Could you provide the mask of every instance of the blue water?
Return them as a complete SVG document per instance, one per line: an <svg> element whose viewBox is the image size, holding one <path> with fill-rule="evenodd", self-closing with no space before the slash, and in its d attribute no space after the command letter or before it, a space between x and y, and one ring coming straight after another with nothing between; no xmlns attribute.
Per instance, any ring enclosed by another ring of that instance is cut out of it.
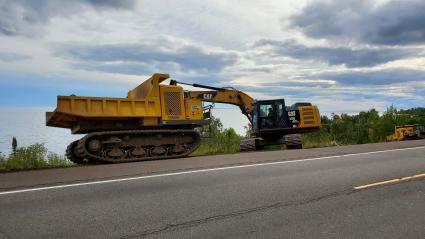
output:
<svg viewBox="0 0 425 239"><path fill-rule="evenodd" d="M11 150L11 144L13 135L17 138L18 146L28 146L35 143L44 143L46 147L49 151L61 154L64 154L67 145L74 140L75 140L82 136L76 135L71 135L70 130L66 129L54 128L45 126L45 111L52 111L52 108L42 107L33 107L29 108L21 107L2 107L0 110L0 152L7 155Z"/></svg>

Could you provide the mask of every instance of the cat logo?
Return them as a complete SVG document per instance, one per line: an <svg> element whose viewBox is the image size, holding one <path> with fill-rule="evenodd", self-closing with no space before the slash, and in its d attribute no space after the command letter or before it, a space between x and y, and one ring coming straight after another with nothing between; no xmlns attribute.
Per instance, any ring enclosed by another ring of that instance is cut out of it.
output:
<svg viewBox="0 0 425 239"><path fill-rule="evenodd" d="M211 93L204 93L202 97L203 99L208 100L212 100L213 96L213 94Z"/></svg>
<svg viewBox="0 0 425 239"><path fill-rule="evenodd" d="M288 111L288 116L292 117L296 116L296 111Z"/></svg>

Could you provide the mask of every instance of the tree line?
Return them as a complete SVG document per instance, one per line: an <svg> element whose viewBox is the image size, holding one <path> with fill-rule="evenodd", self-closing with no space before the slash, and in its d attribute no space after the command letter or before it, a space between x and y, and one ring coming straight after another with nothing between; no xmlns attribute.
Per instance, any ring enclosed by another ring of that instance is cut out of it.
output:
<svg viewBox="0 0 425 239"><path fill-rule="evenodd" d="M303 139L307 145L315 145L322 146L322 144L338 145L359 144L382 142L386 141L386 137L394 133L394 127L397 125L404 125L425 124L425 108L415 108L404 110L398 110L392 106L381 114L374 109L354 115L342 114L333 114L329 117L325 116L321 116L322 126L320 131L303 135Z"/></svg>
<svg viewBox="0 0 425 239"><path fill-rule="evenodd" d="M335 146L341 145L360 144L382 142L386 141L386 137L394 133L394 127L398 125L425 124L425 108L415 108L404 110L399 110L392 106L380 114L377 110L373 109L353 115L345 114L333 114L330 116L321 116L322 127L318 132L302 134L303 148ZM218 118L212 118L210 124L203 127L200 131L203 138L201 145L194 153L194 155L203 155L221 153L230 153L239 151L239 144L242 139L248 137L248 133L249 127L245 127L247 131L246 135L242 136L236 133L233 128L224 128L221 122Z"/></svg>

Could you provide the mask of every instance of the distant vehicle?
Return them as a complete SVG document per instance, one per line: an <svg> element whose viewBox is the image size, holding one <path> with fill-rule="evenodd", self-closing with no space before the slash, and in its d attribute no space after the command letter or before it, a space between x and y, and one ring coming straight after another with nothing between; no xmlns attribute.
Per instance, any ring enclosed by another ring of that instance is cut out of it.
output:
<svg viewBox="0 0 425 239"><path fill-rule="evenodd" d="M281 144L286 144L288 148L302 148L300 137L293 137L285 140L284 136L315 131L321 127L319 109L310 103L296 103L291 106L286 106L284 99L257 101L245 93L231 88L221 88L195 84L187 84L196 87L207 89L207 91L185 91L177 84L186 84L173 80L167 85L160 83L169 78L169 74L154 74L153 76L129 92L127 98L83 97L74 95L68 96L58 96L57 107L54 112L46 112L46 126L69 128L73 134L88 134L79 140L73 142L69 145L66 153L68 158L75 163L96 162L123 162L158 159L185 157L191 153L199 146L201 140L200 133L194 129L209 122L211 107L204 107L203 102L223 103L237 105L248 119L253 127L252 138L245 140L241 143L241 149L259 150L266 145Z"/></svg>
<svg viewBox="0 0 425 239"><path fill-rule="evenodd" d="M397 141L410 140L425 139L425 125L421 125L417 124L418 125L405 125L395 126L395 130L393 134L388 136L387 137L387 141Z"/></svg>

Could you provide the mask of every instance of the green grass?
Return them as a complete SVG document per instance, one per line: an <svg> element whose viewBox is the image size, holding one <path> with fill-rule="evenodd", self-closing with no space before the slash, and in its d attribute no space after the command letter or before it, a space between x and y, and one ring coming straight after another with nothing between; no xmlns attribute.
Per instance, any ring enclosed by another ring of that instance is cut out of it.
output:
<svg viewBox="0 0 425 239"><path fill-rule="evenodd" d="M67 167L74 166L74 164L65 158L65 156L50 152L48 152L47 148L42 144L37 143L26 147L20 147L16 148L15 152L10 153L8 156L0 154L0 171L14 171L18 170L39 169L61 167Z"/></svg>
<svg viewBox="0 0 425 239"><path fill-rule="evenodd" d="M315 132L302 134L302 138L303 148L318 148L336 146L338 145L335 142L331 140L331 136L329 134L322 131L318 131L320 132Z"/></svg>

